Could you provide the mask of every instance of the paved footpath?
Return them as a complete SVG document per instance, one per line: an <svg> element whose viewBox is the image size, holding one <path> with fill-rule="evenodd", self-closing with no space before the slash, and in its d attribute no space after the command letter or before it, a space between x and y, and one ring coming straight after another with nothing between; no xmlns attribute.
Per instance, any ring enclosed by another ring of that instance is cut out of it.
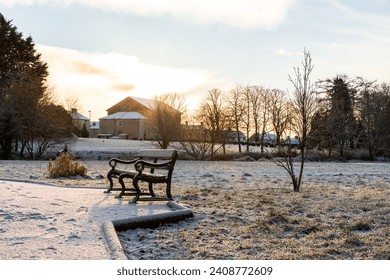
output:
<svg viewBox="0 0 390 280"><path fill-rule="evenodd" d="M171 210L166 204L154 203L140 203L136 205L128 204L129 198L122 199L116 199L113 194L105 194L102 189L83 188L61 187L31 183L0 180L0 260L27 260L32 259L81 260L85 259L96 260L111 258L102 230L102 225L106 220L123 219L135 216L163 213Z"/></svg>

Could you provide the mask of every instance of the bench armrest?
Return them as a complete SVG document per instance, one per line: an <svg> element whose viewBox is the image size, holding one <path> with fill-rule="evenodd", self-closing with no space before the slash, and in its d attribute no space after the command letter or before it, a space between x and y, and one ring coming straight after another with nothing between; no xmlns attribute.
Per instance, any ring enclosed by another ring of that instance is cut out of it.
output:
<svg viewBox="0 0 390 280"><path fill-rule="evenodd" d="M112 168L113 170L116 167L117 163L126 164L132 164L136 162L136 161L140 159L138 158L130 160L124 160L116 158L113 158L109 160L109 164Z"/></svg>
<svg viewBox="0 0 390 280"><path fill-rule="evenodd" d="M137 160L134 165L135 169L141 174L145 167L156 168L162 168L166 167L167 169L173 169L173 164L173 160L168 161L161 163L154 163L149 161L141 160ZM170 164L172 167L170 168L169 168Z"/></svg>

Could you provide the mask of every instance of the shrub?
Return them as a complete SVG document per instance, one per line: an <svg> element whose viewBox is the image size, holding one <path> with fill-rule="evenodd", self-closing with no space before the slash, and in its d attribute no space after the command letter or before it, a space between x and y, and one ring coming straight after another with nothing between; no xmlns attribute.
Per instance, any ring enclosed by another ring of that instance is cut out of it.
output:
<svg viewBox="0 0 390 280"><path fill-rule="evenodd" d="M64 177L68 177L77 175L86 176L87 172L87 168L81 164L70 157L68 153L64 153L56 158L54 161L49 161L48 169L49 175L52 178Z"/></svg>

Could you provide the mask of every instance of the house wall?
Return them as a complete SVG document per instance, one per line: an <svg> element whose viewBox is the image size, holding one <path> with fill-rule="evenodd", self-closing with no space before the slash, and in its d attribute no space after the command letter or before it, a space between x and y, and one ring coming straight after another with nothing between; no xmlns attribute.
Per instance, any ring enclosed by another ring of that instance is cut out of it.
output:
<svg viewBox="0 0 390 280"><path fill-rule="evenodd" d="M99 134L112 134L112 136L118 136L122 134L128 134L127 139L144 139L144 129L143 120L135 119L137 120L132 120L104 119L100 119L100 125Z"/></svg>
<svg viewBox="0 0 390 280"><path fill-rule="evenodd" d="M80 131L83 127L84 125L85 124L88 131L89 131L90 123L90 121L88 120L73 119L72 121L74 126L76 126Z"/></svg>
<svg viewBox="0 0 390 280"><path fill-rule="evenodd" d="M145 139L148 140L155 140L156 138L156 130L150 122L151 121L145 120L144 125L144 131Z"/></svg>
<svg viewBox="0 0 390 280"><path fill-rule="evenodd" d="M89 132L89 137L92 138L97 138L97 136L99 133L99 129L90 129Z"/></svg>

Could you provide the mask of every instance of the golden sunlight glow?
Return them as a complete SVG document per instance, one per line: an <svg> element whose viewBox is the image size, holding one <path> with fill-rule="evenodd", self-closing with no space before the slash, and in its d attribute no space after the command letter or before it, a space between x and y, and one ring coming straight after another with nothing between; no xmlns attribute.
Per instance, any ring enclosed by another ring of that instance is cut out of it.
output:
<svg viewBox="0 0 390 280"><path fill-rule="evenodd" d="M43 60L48 63L50 75L49 80L50 86L54 87L55 93L63 100L70 96L76 97L83 110L84 115L91 110L92 119L96 120L106 115L106 109L128 96L151 98L159 94L173 92L186 93L191 92L189 106L192 110L198 102L196 95L193 91L205 83L209 83L213 76L210 72L197 69L174 68L144 63L134 56L125 55L114 53L84 53L74 50L48 46L38 45L37 49L42 55Z"/></svg>
<svg viewBox="0 0 390 280"><path fill-rule="evenodd" d="M186 103L187 111L188 115L192 115L195 113L199 106L202 99L202 95L200 94L198 95L187 95L186 98Z"/></svg>

